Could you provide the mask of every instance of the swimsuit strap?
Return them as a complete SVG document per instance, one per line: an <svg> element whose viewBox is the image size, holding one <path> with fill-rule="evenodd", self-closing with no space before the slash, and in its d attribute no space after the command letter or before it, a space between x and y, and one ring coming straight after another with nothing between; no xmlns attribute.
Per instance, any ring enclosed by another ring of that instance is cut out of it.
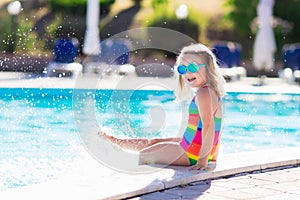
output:
<svg viewBox="0 0 300 200"><path fill-rule="evenodd" d="M213 113L213 116L215 116L215 114L216 114L218 110L218 105L216 109Z"/></svg>

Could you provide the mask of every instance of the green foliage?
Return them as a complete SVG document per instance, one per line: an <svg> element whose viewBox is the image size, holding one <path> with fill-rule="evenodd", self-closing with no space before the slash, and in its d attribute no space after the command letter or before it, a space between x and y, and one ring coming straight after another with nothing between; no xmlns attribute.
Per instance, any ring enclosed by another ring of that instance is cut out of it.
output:
<svg viewBox="0 0 300 200"><path fill-rule="evenodd" d="M56 13L56 16L59 16L60 20L60 24L57 24L57 27L55 31L50 34L52 35L53 33L55 38L64 37L74 37L78 39L81 44L83 41L84 35L86 27L86 14L87 0L50 0L50 3L52 12ZM111 6L116 0L99 0L100 6L100 11L101 17L105 16L109 11Z"/></svg>
<svg viewBox="0 0 300 200"><path fill-rule="evenodd" d="M50 0L50 4L53 11L60 11L66 13L70 13L76 15L84 15L86 14L86 10L87 0ZM114 3L116 1L114 0L99 0L100 6L101 14L107 14L109 11L110 5Z"/></svg>
<svg viewBox="0 0 300 200"><path fill-rule="evenodd" d="M284 25L285 24L278 24L274 29L275 36L277 45L277 56L280 56L282 46L286 43L298 42L300 33L300 0L275 0L273 11L274 17L284 20L290 24L293 24L293 29L288 32ZM231 11L226 14L225 18L233 23L235 32L238 33L237 37L242 38L241 42L244 46L249 47L253 44L253 40L246 40L250 37L256 32L252 32L250 27L253 22L254 18L257 17L257 12L256 10L259 0L253 0L249 1L243 0L227 0L224 6L230 7Z"/></svg>
<svg viewBox="0 0 300 200"><path fill-rule="evenodd" d="M194 16L194 11L193 13L190 7L189 10L189 14L187 18L185 19L178 19L175 14L175 10L170 10L167 4L163 3L164 4L156 5L156 8L151 16L150 15L147 21L146 19L146 23L145 26L152 27L160 27L175 30L187 35L197 41L199 40L200 31L199 28L199 24L205 21L206 20L201 20L201 16Z"/></svg>
<svg viewBox="0 0 300 200"><path fill-rule="evenodd" d="M274 9L274 16L282 19L286 21L293 26L292 30L286 33L285 29L281 26L277 27L278 37L278 39L284 39L284 42L290 43L293 42L299 42L300 28L300 0L287 0L281 1L283 0L278 0L275 2Z"/></svg>
<svg viewBox="0 0 300 200"><path fill-rule="evenodd" d="M42 52L44 48L43 48L45 45L45 40L38 39L36 32L32 31L33 23L33 21L21 15L20 14L19 21L19 25L16 40L16 52L21 53L30 52L32 55L36 54L36 55Z"/></svg>
<svg viewBox="0 0 300 200"><path fill-rule="evenodd" d="M225 4L224 5L231 8L231 11L225 15L225 18L233 22L234 29L240 34L243 36L247 36L251 35L251 31L250 26L251 21L257 16L256 12L256 8L258 3L258 0L250 0L252 1L244 0L227 0Z"/></svg>
<svg viewBox="0 0 300 200"><path fill-rule="evenodd" d="M0 29L2 33L0 35L0 51L4 53L25 53L30 52L30 54L38 54L44 50L45 40L39 40L36 33L31 29L34 25L34 21L29 19L30 14L22 12L20 15L18 15L13 18L7 14L2 16L0 13L1 20L0 21Z"/></svg>
<svg viewBox="0 0 300 200"><path fill-rule="evenodd" d="M154 11L148 18L143 26L150 27L158 27L165 28L177 31L182 33L188 36L194 40L199 42L200 36L200 24L206 24L206 19L205 21L204 17L199 16L199 13L195 12L190 8L188 8L189 15L184 19L178 19L176 16L176 10L172 10L165 1L160 1L162 2L155 1ZM163 37L161 38L156 38L156 43L166 43L170 45L174 45L174 50L182 42L180 36L176 42L173 38ZM159 55L163 55L166 57L173 57L177 55L169 52L164 52L156 51ZM155 54L155 51L150 52ZM149 54L144 56L151 55Z"/></svg>
<svg viewBox="0 0 300 200"><path fill-rule="evenodd" d="M228 40L234 41L238 40L238 35L237 37L236 31L233 31L233 24L231 21L224 19L221 15L217 15L212 17L207 20L206 32L208 41L213 41L213 42L217 41Z"/></svg>
<svg viewBox="0 0 300 200"><path fill-rule="evenodd" d="M1 17L0 24L0 28L1 32L0 37L0 51L7 51L5 50L9 49L10 36L11 30L11 19L9 15L0 14L0 19Z"/></svg>
<svg viewBox="0 0 300 200"><path fill-rule="evenodd" d="M56 28L54 32L50 32L54 35L55 38L72 38L74 37L78 39L81 44L83 41L84 36L86 28L86 21L84 16L72 15L68 15L62 14L58 16L60 20L55 23L59 23L56 27ZM55 27L52 27L52 31L53 29Z"/></svg>
<svg viewBox="0 0 300 200"><path fill-rule="evenodd" d="M161 6L166 6L168 4L168 0L151 0L151 5L153 9L156 9L160 7Z"/></svg>
<svg viewBox="0 0 300 200"><path fill-rule="evenodd" d="M46 30L46 34L50 36L53 40L57 37L57 31L59 27L60 27L62 23L62 19L61 15L56 15L55 19L50 23L47 26L45 30Z"/></svg>

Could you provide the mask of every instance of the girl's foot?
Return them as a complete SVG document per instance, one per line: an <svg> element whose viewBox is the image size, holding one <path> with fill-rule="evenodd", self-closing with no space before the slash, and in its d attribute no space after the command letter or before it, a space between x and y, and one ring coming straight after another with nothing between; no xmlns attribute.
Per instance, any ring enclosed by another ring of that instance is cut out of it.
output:
<svg viewBox="0 0 300 200"><path fill-rule="evenodd" d="M112 142L113 142L117 139L116 138L107 134L106 132L101 131L99 132L98 133L99 136L111 141Z"/></svg>
<svg viewBox="0 0 300 200"><path fill-rule="evenodd" d="M136 139L132 138L128 139L119 139L106 133L102 131L101 131L97 133L99 136L119 146L120 147L124 148L138 151L145 148L157 143L158 141L159 143L160 139Z"/></svg>

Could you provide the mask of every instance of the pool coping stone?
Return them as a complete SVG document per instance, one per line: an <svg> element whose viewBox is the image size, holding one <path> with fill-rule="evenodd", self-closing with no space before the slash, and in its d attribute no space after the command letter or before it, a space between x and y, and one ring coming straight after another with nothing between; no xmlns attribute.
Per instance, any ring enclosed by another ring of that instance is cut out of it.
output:
<svg viewBox="0 0 300 200"><path fill-rule="evenodd" d="M296 152L300 152L300 147L282 148L270 150L264 150L231 154L221 156L216 169L211 171L195 171L191 171L194 175L186 174L178 178L167 180L162 181L164 187L158 190L150 191L152 192L173 188L179 186L183 186L190 183L201 181L221 178L231 176L239 175L245 173L250 173L259 171L261 172L274 169L281 167L296 166L300 165L300 155ZM225 162L226 163L235 158L235 161L240 162L236 157L243 156L244 160L252 159L251 164L243 166L234 167L226 166ZM274 151L282 153L276 159L271 159L271 161L265 161L265 162L254 160L252 158L259 155L260 156L264 154L266 155L270 155L269 153ZM132 197L148 193L150 192L146 189L145 191L142 190L134 192L130 192L130 196L127 194L121 194L113 196L107 199L120 199ZM182 169L182 167L169 167L175 170ZM284 158L287 152L289 155L287 159L282 158L282 155ZM225 167L218 167L223 164L225 164Z"/></svg>

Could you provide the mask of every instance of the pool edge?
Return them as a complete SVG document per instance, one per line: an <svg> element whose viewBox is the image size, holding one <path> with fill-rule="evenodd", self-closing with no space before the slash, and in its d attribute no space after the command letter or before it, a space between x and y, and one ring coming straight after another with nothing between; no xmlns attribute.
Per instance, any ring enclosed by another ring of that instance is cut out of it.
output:
<svg viewBox="0 0 300 200"><path fill-rule="evenodd" d="M142 189L135 190L120 194L112 195L106 198L110 200L115 199L120 199L129 198L141 195L173 188L178 186L182 186L191 183L199 181L217 179L231 176L238 175L245 173L258 172L263 172L267 170L275 170L282 167L284 168L293 167L300 165L300 155L298 158L296 151L300 152L300 147L289 147L287 148L282 148L266 151L267 153L265 155L272 151L279 151L283 154L292 150L294 153L285 159L276 159L272 161L260 162L255 161L251 164L236 167L236 168L227 166L223 168L216 168L215 170L206 172L199 172L193 175L187 175L174 179L167 180L163 180L155 185L151 185ZM228 160L234 159L240 155L248 157L249 156L250 158L258 154L262 155L260 154L266 150L259 150L261 151L245 152L225 155L226 159L222 162L228 162ZM173 167L174 171L182 167ZM223 163L219 163L218 166L219 166Z"/></svg>

